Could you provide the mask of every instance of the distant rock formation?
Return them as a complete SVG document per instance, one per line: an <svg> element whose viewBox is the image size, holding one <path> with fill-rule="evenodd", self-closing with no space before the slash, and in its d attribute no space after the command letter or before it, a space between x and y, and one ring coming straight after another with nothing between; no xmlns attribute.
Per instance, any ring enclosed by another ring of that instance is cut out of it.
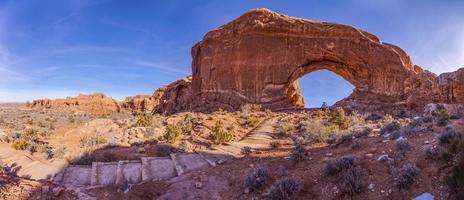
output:
<svg viewBox="0 0 464 200"><path fill-rule="evenodd" d="M124 110L135 113L141 113L152 112L152 111L159 103L159 98L156 98L153 94L152 96L148 95L135 95L137 96L126 97L124 101L121 104L121 108Z"/></svg>
<svg viewBox="0 0 464 200"><path fill-rule="evenodd" d="M30 103L27 106L31 108L37 108L52 109L61 110L82 111L94 114L105 114L113 112L120 112L121 108L118 102L110 97L108 97L101 93L97 93L89 95L80 94L76 97L68 97L64 99L55 99L57 100L43 99L35 100Z"/></svg>

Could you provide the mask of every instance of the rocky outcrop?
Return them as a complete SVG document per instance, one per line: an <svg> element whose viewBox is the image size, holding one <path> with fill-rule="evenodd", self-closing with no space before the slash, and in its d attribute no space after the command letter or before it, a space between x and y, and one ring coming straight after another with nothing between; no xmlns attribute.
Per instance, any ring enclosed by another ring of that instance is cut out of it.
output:
<svg viewBox="0 0 464 200"><path fill-rule="evenodd" d="M151 112L159 103L159 98L155 95L156 93L152 96L148 95L135 95L137 96L126 97L124 101L121 104L122 109L130 112L137 113L142 113Z"/></svg>
<svg viewBox="0 0 464 200"><path fill-rule="evenodd" d="M464 68L462 68L458 70L457 71L448 73L444 73L438 76L438 84L440 91L440 98L442 102L447 103L453 103L455 102L464 103Z"/></svg>
<svg viewBox="0 0 464 200"><path fill-rule="evenodd" d="M159 104L154 110L154 112L161 113L169 113L167 114L183 111L187 111L191 110L192 100L192 77L188 76L180 80L178 80L166 86L162 86L153 94L159 97Z"/></svg>
<svg viewBox="0 0 464 200"><path fill-rule="evenodd" d="M41 99L33 101L27 106L31 108L50 109L62 110L81 111L99 115L101 114L105 114L113 112L120 112L121 110L119 103L115 100L110 97L108 97L101 93L97 93L89 95L80 94L76 97L68 97L64 99L58 99L54 100L46 99Z"/></svg>

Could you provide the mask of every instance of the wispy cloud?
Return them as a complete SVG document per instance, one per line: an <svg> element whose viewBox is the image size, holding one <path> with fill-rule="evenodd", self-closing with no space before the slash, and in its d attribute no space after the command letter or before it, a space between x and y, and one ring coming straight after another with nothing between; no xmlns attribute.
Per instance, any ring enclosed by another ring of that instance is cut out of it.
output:
<svg viewBox="0 0 464 200"><path fill-rule="evenodd" d="M157 70L161 72L165 72L169 73L187 75L191 73L185 69L179 69L172 66L170 66L155 62L143 60L129 60L129 63L132 65L137 66L148 67Z"/></svg>

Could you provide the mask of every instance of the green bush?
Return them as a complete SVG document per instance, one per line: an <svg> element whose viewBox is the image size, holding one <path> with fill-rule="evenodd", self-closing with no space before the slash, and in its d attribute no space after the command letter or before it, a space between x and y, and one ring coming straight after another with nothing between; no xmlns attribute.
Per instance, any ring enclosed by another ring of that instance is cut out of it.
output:
<svg viewBox="0 0 464 200"><path fill-rule="evenodd" d="M75 123L76 120L74 115L69 115L67 118L70 123Z"/></svg>
<svg viewBox="0 0 464 200"><path fill-rule="evenodd" d="M262 188L266 183L270 177L269 176L269 171L265 168L258 168L257 170L250 175L246 177L245 182L245 186L252 192L256 191Z"/></svg>
<svg viewBox="0 0 464 200"><path fill-rule="evenodd" d="M152 115L142 114L137 116L136 126L141 127L147 127L151 125L153 121L153 117Z"/></svg>
<svg viewBox="0 0 464 200"><path fill-rule="evenodd" d="M18 140L11 145L12 148L16 150L26 150L26 149L28 146L27 142L21 139L19 140Z"/></svg>
<svg viewBox="0 0 464 200"><path fill-rule="evenodd" d="M364 182L363 180L362 171L361 167L356 157L352 156L353 155L349 155L329 160L326 164L323 170L323 174L326 176L336 176L337 180L337 184L342 192L343 193L352 196L362 191L362 186Z"/></svg>
<svg viewBox="0 0 464 200"><path fill-rule="evenodd" d="M317 142L315 143L323 142L327 142L331 133L339 129L337 125L329 124L327 127L322 121L318 120L307 120L309 121L304 121L300 123L300 130L302 131L303 137L307 142Z"/></svg>
<svg viewBox="0 0 464 200"><path fill-rule="evenodd" d="M431 114L436 118L437 122L437 126L446 126L448 123L450 119L450 117L447 111L443 105L438 104L436 110Z"/></svg>
<svg viewBox="0 0 464 200"><path fill-rule="evenodd" d="M272 141L271 143L270 141L270 146L273 148L279 148L281 145L282 144L278 141Z"/></svg>
<svg viewBox="0 0 464 200"><path fill-rule="evenodd" d="M452 141L448 148L447 152L443 153L443 157L449 167L449 172L445 180L451 191L454 198L457 199L464 199L464 137L459 137Z"/></svg>
<svg viewBox="0 0 464 200"><path fill-rule="evenodd" d="M281 121L278 121L276 129L276 135L280 137L282 137L287 136L291 134L291 129L292 129L291 125L288 121L284 120L279 120Z"/></svg>
<svg viewBox="0 0 464 200"><path fill-rule="evenodd" d="M286 177L279 180L275 183L273 185L269 193L269 199L272 200L286 200L290 199L300 191L302 187L301 188L301 183L295 179L290 177Z"/></svg>
<svg viewBox="0 0 464 200"><path fill-rule="evenodd" d="M168 124L166 128L165 135L164 133L164 138L167 142L172 143L174 143L180 136L182 132L182 127L177 124Z"/></svg>
<svg viewBox="0 0 464 200"><path fill-rule="evenodd" d="M328 118L329 123L333 124L337 126L341 129L346 129L349 127L350 123L349 119L346 115L344 110L340 107L338 107L334 109L329 113L329 120Z"/></svg>
<svg viewBox="0 0 464 200"><path fill-rule="evenodd" d="M258 117L254 116L250 116L248 117L246 122L248 127L252 127L253 128L258 126L259 121L260 121Z"/></svg>
<svg viewBox="0 0 464 200"><path fill-rule="evenodd" d="M410 188L410 187L414 182L419 172L419 171L415 166L411 165L407 164L409 165L404 165L399 171L397 176L395 178L395 183L396 187L400 190L406 190Z"/></svg>
<svg viewBox="0 0 464 200"><path fill-rule="evenodd" d="M306 157L305 150L304 151L304 146L301 144L297 143L292 150L291 156L292 160L296 163L302 162Z"/></svg>
<svg viewBox="0 0 464 200"><path fill-rule="evenodd" d="M222 144L231 141L233 137L232 136L230 133L224 130L222 121L216 121L216 122L213 128L213 132L212 137L215 144Z"/></svg>

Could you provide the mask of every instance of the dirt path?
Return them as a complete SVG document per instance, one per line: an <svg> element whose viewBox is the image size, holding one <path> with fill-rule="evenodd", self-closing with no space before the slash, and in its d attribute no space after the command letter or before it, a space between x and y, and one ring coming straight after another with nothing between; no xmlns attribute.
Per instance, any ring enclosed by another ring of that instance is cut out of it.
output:
<svg viewBox="0 0 464 200"><path fill-rule="evenodd" d="M0 144L0 161L5 165L12 167L17 168L17 175L20 176L29 177L33 179L45 179L48 175L52 175L59 172L63 169L67 162L60 160L48 160L38 157L41 156L36 153L36 155L32 156L27 153L23 151L18 151L13 149L7 144Z"/></svg>
<svg viewBox="0 0 464 200"><path fill-rule="evenodd" d="M274 126L281 117L275 117L268 119L264 120L258 127L240 141L230 142L224 145L220 145L212 147L216 150L226 154L231 155L235 157L243 157L242 148L246 147L250 147L252 149L266 149L270 148L270 143L275 140L273 136L275 132L275 128Z"/></svg>

